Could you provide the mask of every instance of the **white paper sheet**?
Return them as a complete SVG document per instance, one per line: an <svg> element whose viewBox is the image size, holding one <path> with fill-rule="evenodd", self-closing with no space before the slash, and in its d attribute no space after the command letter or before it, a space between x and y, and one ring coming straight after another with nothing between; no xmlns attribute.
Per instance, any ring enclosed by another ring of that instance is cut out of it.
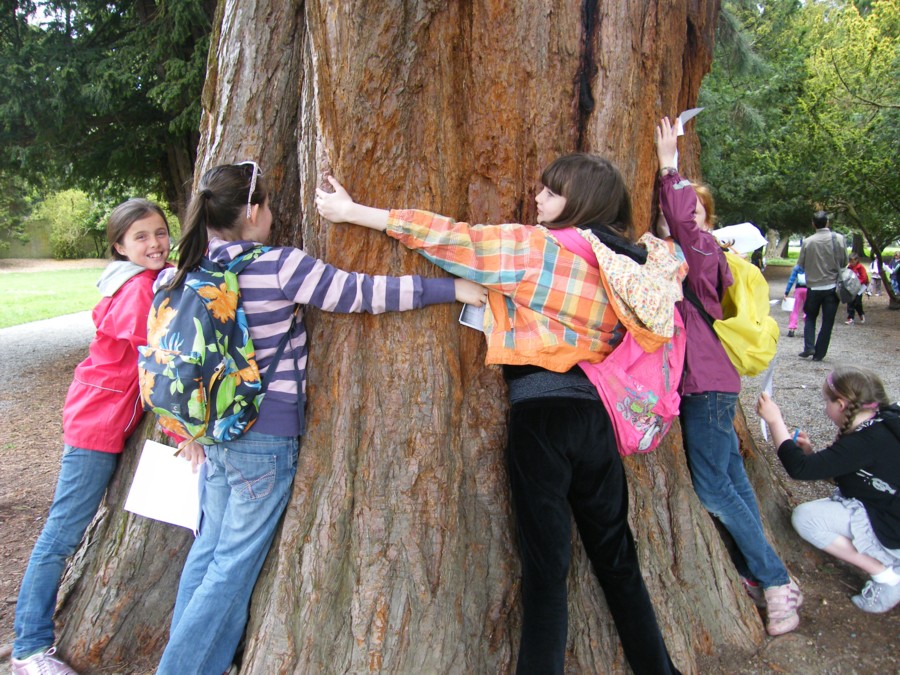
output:
<svg viewBox="0 0 900 675"><path fill-rule="evenodd" d="M762 392L766 393L768 396L773 397L774 387L774 368L777 355L771 360L768 368L763 375L762 384ZM761 430L764 440L768 441L769 439L768 426L764 420L760 417Z"/></svg>
<svg viewBox="0 0 900 675"><path fill-rule="evenodd" d="M133 513L190 529L196 535L199 530L201 512L200 505L206 470L206 463L200 466L197 473L193 473L190 462L174 455L176 449L151 440L146 440L124 508Z"/></svg>
<svg viewBox="0 0 900 675"><path fill-rule="evenodd" d="M684 125L705 109L701 107L702 108L694 108L683 111L677 116L675 127L677 137L684 135Z"/></svg>
<svg viewBox="0 0 900 675"><path fill-rule="evenodd" d="M712 231L712 233L720 242L733 241L732 247L739 253L744 254L750 253L766 245L767 241L756 226L748 222L721 228Z"/></svg>
<svg viewBox="0 0 900 675"><path fill-rule="evenodd" d="M675 121L675 131L677 136L683 136L685 132L684 129L685 124L701 112L705 108L693 108L684 111L679 114ZM678 168L678 152L676 147L674 159L674 168Z"/></svg>
<svg viewBox="0 0 900 675"><path fill-rule="evenodd" d="M468 327L484 332L484 319L485 307L476 307L472 305L464 304L459 319L459 323Z"/></svg>

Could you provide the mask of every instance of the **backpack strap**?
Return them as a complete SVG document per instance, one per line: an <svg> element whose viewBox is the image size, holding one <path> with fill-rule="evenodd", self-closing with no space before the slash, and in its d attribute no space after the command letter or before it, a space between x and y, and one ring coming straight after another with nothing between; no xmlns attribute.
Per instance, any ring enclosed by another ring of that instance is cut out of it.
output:
<svg viewBox="0 0 900 675"><path fill-rule="evenodd" d="M715 319L710 315L694 292L687 283L687 279L682 283L683 297L697 308L701 316L713 331L715 334L714 325Z"/></svg>
<svg viewBox="0 0 900 675"><path fill-rule="evenodd" d="M264 394L267 390L268 385L277 369L277 364L281 359L287 344L293 334L300 308L300 304L295 304L290 326L281 339L263 378L261 382L260 395ZM263 254L272 249L268 246L252 246L234 259L225 268L237 276L252 262L257 259L256 250ZM298 378L298 396L300 383Z"/></svg>
<svg viewBox="0 0 900 675"><path fill-rule="evenodd" d="M840 258L837 245L836 239L836 235L833 231L831 236L832 245L832 249L836 265L838 269L838 273L839 275L843 267L840 262Z"/></svg>

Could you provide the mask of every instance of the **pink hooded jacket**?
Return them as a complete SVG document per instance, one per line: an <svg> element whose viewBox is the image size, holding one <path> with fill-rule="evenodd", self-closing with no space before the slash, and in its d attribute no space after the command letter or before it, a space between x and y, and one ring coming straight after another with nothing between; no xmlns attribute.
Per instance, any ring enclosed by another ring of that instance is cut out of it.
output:
<svg viewBox="0 0 900 675"><path fill-rule="evenodd" d="M138 347L147 343L147 320L153 296L152 286L159 272L145 269L126 261L115 261L108 266L98 285L105 296L94 308L92 316L97 330L91 343L89 356L76 367L73 380L69 388L63 412L64 442L70 446L104 452L121 453L128 438L144 415L139 396L137 363Z"/></svg>

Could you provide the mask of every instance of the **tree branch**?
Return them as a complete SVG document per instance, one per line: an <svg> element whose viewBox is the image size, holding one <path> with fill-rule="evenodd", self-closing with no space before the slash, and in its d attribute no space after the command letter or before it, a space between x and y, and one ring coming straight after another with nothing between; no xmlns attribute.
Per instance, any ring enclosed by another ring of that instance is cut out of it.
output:
<svg viewBox="0 0 900 675"><path fill-rule="evenodd" d="M837 76L847 93L851 96L857 99L863 103L877 108L896 109L900 109L900 105L896 104L883 104L869 100L852 91L850 87L843 77L834 58L834 54L832 51L831 56L831 61Z"/></svg>

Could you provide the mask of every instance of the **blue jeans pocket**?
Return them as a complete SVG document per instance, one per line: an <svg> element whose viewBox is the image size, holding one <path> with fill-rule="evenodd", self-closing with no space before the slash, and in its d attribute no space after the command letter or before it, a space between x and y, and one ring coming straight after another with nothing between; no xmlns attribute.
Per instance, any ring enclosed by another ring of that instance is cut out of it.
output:
<svg viewBox="0 0 900 675"><path fill-rule="evenodd" d="M226 448L223 458L229 485L235 498L245 501L254 501L263 499L271 494L276 483L277 465L276 454L254 454Z"/></svg>
<svg viewBox="0 0 900 675"><path fill-rule="evenodd" d="M730 433L733 429L734 419L736 407L736 395L718 393L713 402L715 406L715 423L722 432Z"/></svg>

